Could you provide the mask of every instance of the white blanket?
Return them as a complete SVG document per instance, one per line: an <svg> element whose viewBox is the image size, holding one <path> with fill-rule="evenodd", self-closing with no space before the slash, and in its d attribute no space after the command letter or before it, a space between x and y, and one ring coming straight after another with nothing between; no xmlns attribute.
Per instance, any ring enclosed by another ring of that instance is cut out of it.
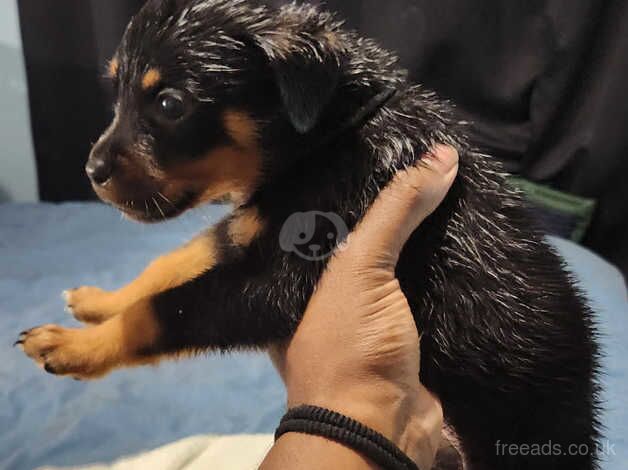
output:
<svg viewBox="0 0 628 470"><path fill-rule="evenodd" d="M122 458L110 464L97 464L85 466L67 468L63 470L204 470L208 469L217 470L252 470L257 469L272 446L273 442L273 435L237 435L233 436L199 436L191 437L139 455ZM60 467L40 467L40 470L61 470Z"/></svg>

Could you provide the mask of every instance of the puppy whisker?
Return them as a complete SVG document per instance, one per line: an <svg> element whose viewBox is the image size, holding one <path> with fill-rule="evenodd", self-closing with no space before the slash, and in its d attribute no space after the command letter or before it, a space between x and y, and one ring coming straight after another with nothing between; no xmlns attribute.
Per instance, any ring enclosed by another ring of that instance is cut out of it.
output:
<svg viewBox="0 0 628 470"><path fill-rule="evenodd" d="M165 214L155 198L153 197L151 198L156 207L162 216L163 219L166 220L166 218Z"/></svg>
<svg viewBox="0 0 628 470"><path fill-rule="evenodd" d="M159 195L162 199L173 207L173 208L176 207L174 203L162 193L159 191L157 191L157 195Z"/></svg>

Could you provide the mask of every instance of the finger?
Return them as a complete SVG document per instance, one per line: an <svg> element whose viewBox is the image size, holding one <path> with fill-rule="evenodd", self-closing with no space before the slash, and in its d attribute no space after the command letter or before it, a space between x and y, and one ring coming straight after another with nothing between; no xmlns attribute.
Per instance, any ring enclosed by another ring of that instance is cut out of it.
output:
<svg viewBox="0 0 628 470"><path fill-rule="evenodd" d="M416 166L398 174L390 185L381 192L352 236L348 249L356 249L368 259L370 253L381 257L381 253L388 253L389 260L380 259L374 260L378 263L385 262L395 266L402 248L416 228L441 204L454 181L458 171L458 153L453 147L440 145L435 147L431 153L424 156Z"/></svg>

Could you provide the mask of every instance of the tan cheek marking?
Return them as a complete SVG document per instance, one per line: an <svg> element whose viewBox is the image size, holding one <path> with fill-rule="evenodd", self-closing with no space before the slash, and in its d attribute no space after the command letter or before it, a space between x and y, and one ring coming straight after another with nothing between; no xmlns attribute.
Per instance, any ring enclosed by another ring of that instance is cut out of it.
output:
<svg viewBox="0 0 628 470"><path fill-rule="evenodd" d="M264 228L264 223L260 217L257 208L253 207L251 208L243 209L236 214L229 224L229 236L231 240L235 245L245 247L249 246L254 239L257 238Z"/></svg>
<svg viewBox="0 0 628 470"><path fill-rule="evenodd" d="M244 202L248 196L252 193L260 178L262 157L258 144L259 131L256 123L249 115L242 111L229 110L224 113L223 122L226 131L233 140L235 145L223 146L210 151L205 157L197 161L186 164L180 164L168 170L170 184L167 191L171 194L175 194L191 190L199 194L198 203L221 200L227 198L238 204Z"/></svg>
<svg viewBox="0 0 628 470"><path fill-rule="evenodd" d="M114 78L117 76L119 68L119 61L117 57L113 57L109 62L108 67L108 74L110 78Z"/></svg>
<svg viewBox="0 0 628 470"><path fill-rule="evenodd" d="M254 190L261 176L261 152L256 148L246 148L231 146L225 146L214 149L201 160L183 165L179 165L168 170L170 184L168 191L172 194L191 190L199 193L198 203L220 200L230 196L234 203L242 203Z"/></svg>
<svg viewBox="0 0 628 470"><path fill-rule="evenodd" d="M220 199L229 196L238 204L242 202L251 195L260 178L261 172L261 155L255 151L243 151L239 149L230 149L224 152L218 151L210 153L207 158L214 170L213 176L206 181L206 188L201 197L202 202Z"/></svg>
<svg viewBox="0 0 628 470"><path fill-rule="evenodd" d="M161 74L159 70L155 68L150 68L144 75L142 79L142 89L146 90L150 89L156 86L161 80Z"/></svg>

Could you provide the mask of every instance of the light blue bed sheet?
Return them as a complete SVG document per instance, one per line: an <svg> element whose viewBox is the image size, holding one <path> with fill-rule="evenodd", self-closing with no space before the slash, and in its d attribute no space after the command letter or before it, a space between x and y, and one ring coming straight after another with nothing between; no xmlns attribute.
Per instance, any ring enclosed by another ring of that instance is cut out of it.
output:
<svg viewBox="0 0 628 470"><path fill-rule="evenodd" d="M130 280L155 256L183 243L200 229L218 221L225 211L219 207L209 207L190 213L178 220L154 226L136 224L123 219L110 207L94 204L35 205L0 204L0 469L30 470L42 465L80 465L96 461L109 461L121 456L153 448L191 435L214 433L226 434L272 432L282 414L285 398L283 389L268 359L261 354L215 355L129 371L119 371L97 382L81 382L53 377L42 372L11 345L21 330L43 323L77 324L63 309L60 293L65 289L82 285L115 288ZM628 459L628 335L628 306L623 278L615 269L594 255L567 242L556 240L556 244L564 254L586 289L597 312L604 345L605 424L607 437L616 455L607 456L604 469L625 470Z"/></svg>

